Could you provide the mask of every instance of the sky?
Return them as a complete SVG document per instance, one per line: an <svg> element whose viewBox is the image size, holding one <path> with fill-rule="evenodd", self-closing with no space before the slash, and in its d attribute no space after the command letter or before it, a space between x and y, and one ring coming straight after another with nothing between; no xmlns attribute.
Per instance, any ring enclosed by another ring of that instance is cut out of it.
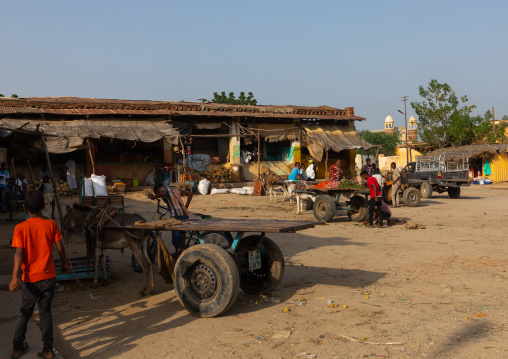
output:
<svg viewBox="0 0 508 359"><path fill-rule="evenodd" d="M21 97L66 96L144 100L195 101L199 97L212 98L214 92L253 92L259 104L346 107L355 107L355 114L368 119L357 124L358 129L380 129L389 112L398 126L404 126L402 95L409 95L409 101L422 101L418 88L433 79L450 84L458 95L468 95L469 103L478 106L474 114L481 114L495 106L496 119L508 114L508 60L508 1L431 0L421 1L298 1L189 0L183 1L94 1L12 1L0 0L0 28L2 48L0 52L0 93L9 96L14 93ZM408 118L413 112L408 101Z"/></svg>

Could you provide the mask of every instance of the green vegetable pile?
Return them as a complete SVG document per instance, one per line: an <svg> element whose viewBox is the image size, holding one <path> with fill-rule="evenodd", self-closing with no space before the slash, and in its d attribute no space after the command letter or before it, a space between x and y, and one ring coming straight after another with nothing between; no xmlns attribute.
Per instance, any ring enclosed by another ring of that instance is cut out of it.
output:
<svg viewBox="0 0 508 359"><path fill-rule="evenodd" d="M346 180L342 182L341 181L338 187L340 189L357 189L362 190L365 188L357 184L353 181L349 180Z"/></svg>

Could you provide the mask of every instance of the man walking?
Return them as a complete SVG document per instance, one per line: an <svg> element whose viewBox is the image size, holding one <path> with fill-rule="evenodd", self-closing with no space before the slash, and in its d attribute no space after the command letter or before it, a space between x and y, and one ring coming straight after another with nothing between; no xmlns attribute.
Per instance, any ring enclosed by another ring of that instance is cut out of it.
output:
<svg viewBox="0 0 508 359"><path fill-rule="evenodd" d="M366 160L366 164L362 167L362 171L366 171L367 172L369 177L372 176L373 172L373 167L372 167L370 158L367 158Z"/></svg>
<svg viewBox="0 0 508 359"><path fill-rule="evenodd" d="M392 202L392 207L396 208L399 207L399 198L398 193L400 189L400 178L401 176L399 171L396 166L396 165L395 161L391 163L392 175L392 192L391 196Z"/></svg>

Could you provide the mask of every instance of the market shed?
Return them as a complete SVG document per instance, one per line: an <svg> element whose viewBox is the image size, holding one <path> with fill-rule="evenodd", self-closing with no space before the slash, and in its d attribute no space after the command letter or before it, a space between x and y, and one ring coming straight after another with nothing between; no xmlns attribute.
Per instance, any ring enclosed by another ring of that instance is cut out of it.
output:
<svg viewBox="0 0 508 359"><path fill-rule="evenodd" d="M470 170L474 177L483 176L489 178L491 181L496 182L508 181L508 144L481 144L477 145L473 145L456 147L443 148L432 152L428 154L437 156L444 152L451 153L449 154L458 153L465 154L469 159L471 165Z"/></svg>
<svg viewBox="0 0 508 359"><path fill-rule="evenodd" d="M371 146L356 135L355 122L365 120L355 114L352 106L341 109L325 106L310 107L302 106L255 106L189 102L143 101L65 97L44 97L40 98L0 98L0 126L13 129L23 128L59 136L47 139L49 153L74 156L75 161L83 163L83 171L88 176L95 167L95 173L143 180L153 168L160 168L167 164L177 166L181 159L181 136L190 135L194 138L194 152L208 155L222 165L243 165L246 180L253 180L259 170L259 164L244 163L242 153L260 150L261 166L269 168L279 174L287 174L294 162L305 162L312 156L319 160L323 160L323 153L330 153L329 161L334 162L336 158L344 159L350 170L354 171L354 161L350 161L351 153L358 148L367 149Z"/></svg>

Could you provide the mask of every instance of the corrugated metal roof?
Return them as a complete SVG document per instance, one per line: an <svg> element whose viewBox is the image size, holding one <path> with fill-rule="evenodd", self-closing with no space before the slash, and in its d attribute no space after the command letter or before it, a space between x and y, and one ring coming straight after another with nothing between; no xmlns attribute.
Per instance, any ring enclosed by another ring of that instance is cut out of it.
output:
<svg viewBox="0 0 508 359"><path fill-rule="evenodd" d="M145 115L149 116L158 115L203 116L246 117L269 118L321 119L326 120L364 120L364 118L354 115L354 108L350 107L339 109L326 106L311 107L299 106L255 106L208 103L157 101L147 101L66 97L41 97L39 98L0 98L0 114L44 114L67 115Z"/></svg>

